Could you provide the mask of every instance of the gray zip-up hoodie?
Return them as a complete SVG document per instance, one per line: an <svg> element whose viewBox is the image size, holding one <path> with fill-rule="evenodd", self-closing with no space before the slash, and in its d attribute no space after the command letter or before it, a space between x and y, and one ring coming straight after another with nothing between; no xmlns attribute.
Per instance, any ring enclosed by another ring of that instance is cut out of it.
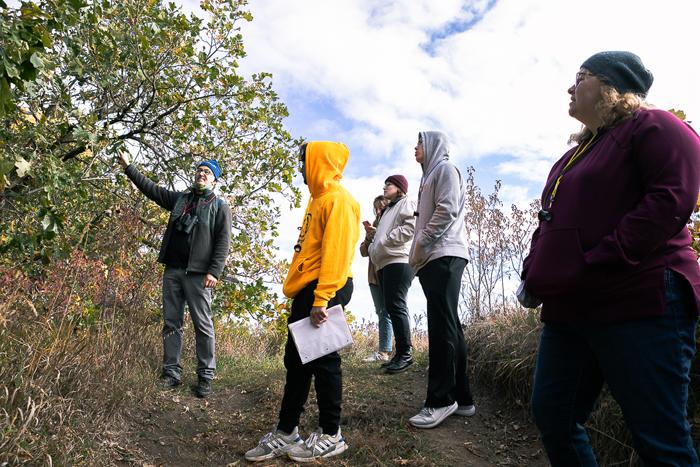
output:
<svg viewBox="0 0 700 467"><path fill-rule="evenodd" d="M441 257L450 256L467 259L467 241L465 225L465 212L466 188L460 172L449 160L446 134L436 131L420 132L423 141L424 159L422 164L423 174L419 191L415 234L409 255L409 264L417 272L429 262Z"/></svg>

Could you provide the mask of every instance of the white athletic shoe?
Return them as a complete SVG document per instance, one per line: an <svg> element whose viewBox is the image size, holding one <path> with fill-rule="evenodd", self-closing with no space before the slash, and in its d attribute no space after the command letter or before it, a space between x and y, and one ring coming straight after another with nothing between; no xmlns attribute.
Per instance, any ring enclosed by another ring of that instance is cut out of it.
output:
<svg viewBox="0 0 700 467"><path fill-rule="evenodd" d="M278 429L263 436L256 447L246 452L244 457L249 461L261 461L271 459L285 454L293 448L304 443L302 439L299 435L297 426L295 427L291 434L286 434Z"/></svg>
<svg viewBox="0 0 700 467"><path fill-rule="evenodd" d="M443 407L435 408L425 407L416 415L410 418L409 421L413 427L425 429L434 428L444 421L447 417L453 414L459 407L456 401L452 405Z"/></svg>
<svg viewBox="0 0 700 467"><path fill-rule="evenodd" d="M323 434L321 428L319 428L319 433L314 432L308 437L305 443L294 447L287 453L289 458L294 461L302 463L307 462L312 462L320 458L326 458L335 456L347 450L348 446L342 436L339 428L337 434L333 436L327 434Z"/></svg>

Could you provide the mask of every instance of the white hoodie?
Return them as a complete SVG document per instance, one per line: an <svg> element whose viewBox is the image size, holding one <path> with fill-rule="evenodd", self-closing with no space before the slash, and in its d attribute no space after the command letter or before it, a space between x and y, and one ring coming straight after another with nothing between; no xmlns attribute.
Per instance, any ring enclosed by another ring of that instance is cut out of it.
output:
<svg viewBox="0 0 700 467"><path fill-rule="evenodd" d="M373 240L368 249L369 256L377 271L389 264L398 263L408 263L408 255L414 233L416 203L405 196L393 203L388 204L384 209Z"/></svg>

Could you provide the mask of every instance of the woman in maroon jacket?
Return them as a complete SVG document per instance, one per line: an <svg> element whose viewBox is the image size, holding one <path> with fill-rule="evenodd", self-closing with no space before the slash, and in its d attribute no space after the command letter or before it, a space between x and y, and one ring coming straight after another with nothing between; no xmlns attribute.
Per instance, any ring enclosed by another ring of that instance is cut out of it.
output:
<svg viewBox="0 0 700 467"><path fill-rule="evenodd" d="M692 441L686 412L690 368L695 348L695 331L700 302L700 270L686 225L697 201L700 182L700 138L689 126L667 111L649 109L644 98L654 78L634 53L614 51L597 53L583 63L570 92L569 114L584 124L582 131L571 138L577 145L563 155L551 170L543 192L540 220L522 271L525 294L542 302L543 328L537 362L532 402L535 419L552 466L597 466L584 425L605 382L621 407L638 455L649 465L700 466Z"/></svg>

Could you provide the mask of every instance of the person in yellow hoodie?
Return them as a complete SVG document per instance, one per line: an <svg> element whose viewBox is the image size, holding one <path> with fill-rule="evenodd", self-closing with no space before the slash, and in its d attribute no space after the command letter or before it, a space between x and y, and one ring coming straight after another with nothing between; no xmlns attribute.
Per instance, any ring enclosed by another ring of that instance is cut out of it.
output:
<svg viewBox="0 0 700 467"><path fill-rule="evenodd" d="M328 316L326 309L340 303L344 308L350 300L353 289L351 266L360 231L360 205L339 182L349 157L349 150L344 144L331 142L310 142L300 147L301 172L311 196L305 212L291 265L283 287L284 294L293 300L289 324L309 316L315 326L323 326ZM285 387L277 426L275 430L263 436L258 445L244 455L248 461L263 461L287 454L294 461L305 462L341 454L348 446L341 434L340 421L342 394L341 359L337 351L302 365L295 345L288 333L284 361L287 370ZM311 434L304 443L299 434L298 425L314 377L319 413L319 431Z"/></svg>

